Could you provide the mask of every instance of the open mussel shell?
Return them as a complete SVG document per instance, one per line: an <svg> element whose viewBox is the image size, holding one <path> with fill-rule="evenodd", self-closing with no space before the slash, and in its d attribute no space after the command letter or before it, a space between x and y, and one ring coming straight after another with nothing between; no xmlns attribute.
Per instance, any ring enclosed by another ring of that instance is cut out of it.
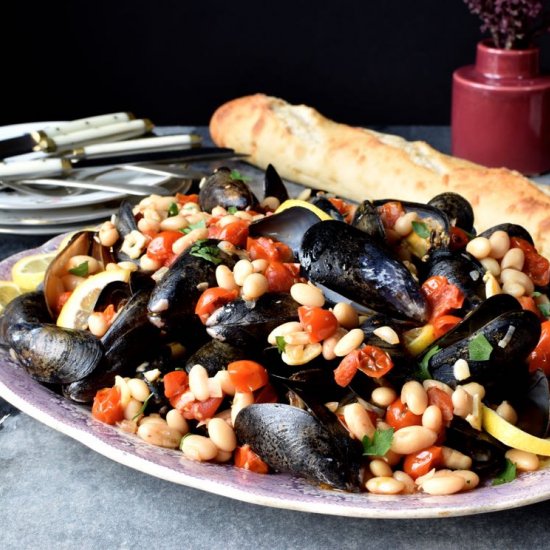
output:
<svg viewBox="0 0 550 550"><path fill-rule="evenodd" d="M267 237L282 242L291 248L295 256L297 257L304 233L312 226L320 221L319 217L312 211L299 206L295 206L265 217L250 224L249 227L249 235L254 238L261 237Z"/></svg>
<svg viewBox="0 0 550 550"><path fill-rule="evenodd" d="M452 225L460 228L469 233L473 233L474 217L473 209L469 201L459 194L452 192L444 192L433 197L427 204L442 211L445 214Z"/></svg>
<svg viewBox="0 0 550 550"><path fill-rule="evenodd" d="M480 237L484 237L488 238L497 231L503 231L507 233L510 237L517 237L525 240L532 245L534 245L533 239L529 232L522 226L517 224L509 223L503 223L494 226L486 230L479 234Z"/></svg>
<svg viewBox="0 0 550 550"><path fill-rule="evenodd" d="M214 338L238 347L249 347L253 349L259 349L263 348L270 332L281 324L299 319L297 309L299 305L288 293L268 293L263 295L255 301L249 302L239 299L232 301L214 311L207 321L206 325L208 334Z"/></svg>
<svg viewBox="0 0 550 550"><path fill-rule="evenodd" d="M364 200L357 208L351 223L351 225L359 229L370 236L374 240L380 243L385 243L385 230L377 208L372 201Z"/></svg>
<svg viewBox="0 0 550 550"><path fill-rule="evenodd" d="M280 203L281 203L289 199L288 192L284 183L280 176L272 164L268 164L265 172L264 181L264 197L272 196L278 199Z"/></svg>
<svg viewBox="0 0 550 550"><path fill-rule="evenodd" d="M428 361L428 369L432 377L445 383L454 388L458 383L462 384L474 381L484 385L488 391L489 398L497 398L501 393L509 390L509 384L519 384L527 376L527 367L526 360L529 354L537 345L541 333L539 317L529 311L515 308L512 302L517 302L513 297L505 295L498 295L490 298L446 334L435 342L417 360L422 361L426 354L435 348L440 348ZM458 359L463 359L468 362L470 376L466 379L456 380L453 367ZM486 359L471 358L474 349L482 338L484 345L490 346Z"/></svg>
<svg viewBox="0 0 550 550"><path fill-rule="evenodd" d="M342 215L330 200L322 192L311 197L308 202L312 204L336 220L344 222L344 218Z"/></svg>
<svg viewBox="0 0 550 550"><path fill-rule="evenodd" d="M215 339L212 339L202 346L185 361L185 369L188 373L194 365L199 364L206 369L210 377L214 376L218 371L226 369L228 364L232 362L244 359L251 359L252 353L248 350Z"/></svg>
<svg viewBox="0 0 550 550"><path fill-rule="evenodd" d="M342 451L339 441L333 438L330 432L310 413L302 409L284 404L253 404L241 410L235 421L235 431L240 445L247 444L273 469L280 472L287 472L314 482L325 484L338 489L357 491L359 484L359 463L349 462L349 455ZM349 437L350 444L358 443Z"/></svg>
<svg viewBox="0 0 550 550"><path fill-rule="evenodd" d="M9 332L8 342L18 361L33 378L41 382L56 384L64 384L73 382L84 378L96 369L102 360L104 355L103 347L98 339L87 331L68 329L45 323L31 323L25 322L14 325Z"/></svg>
<svg viewBox="0 0 550 550"><path fill-rule="evenodd" d="M229 168L223 167L217 169L214 173L207 177L201 184L199 195L199 201L202 211L211 212L217 205L227 209L233 207L239 210L245 210L250 207L253 207L259 202L245 182L237 177Z"/></svg>
<svg viewBox="0 0 550 550"><path fill-rule="evenodd" d="M18 296L9 302L0 316L0 346L8 346L8 334L10 329L16 324L24 322L39 323L49 323L53 321L47 308L43 291L39 290L22 294Z"/></svg>
<svg viewBox="0 0 550 550"><path fill-rule="evenodd" d="M125 253L120 250L124 241L125 237L134 231L138 231L137 222L133 212L133 206L131 202L127 200L123 200L120 204L117 212L115 216L114 223L119 235L119 238L113 247L114 254L117 261L129 261L137 264L137 259L132 259Z"/></svg>
<svg viewBox="0 0 550 550"><path fill-rule="evenodd" d="M47 308L53 318L55 309L59 296L65 291L61 278L67 274L67 265L70 259L75 256L82 255L90 256L97 260L103 266L114 261L114 257L108 248L100 244L96 238L96 232L92 231L82 231L75 234L69 241L63 250L61 250L48 266L44 278L44 292Z"/></svg>
<svg viewBox="0 0 550 550"><path fill-rule="evenodd" d="M428 315L428 306L418 284L405 266L391 256L369 236L358 229L339 221L324 221L309 228L303 238L299 256L301 265L307 276L314 283L323 285L347 298L376 311L384 311L392 317L408 319L420 323L426 322Z"/></svg>

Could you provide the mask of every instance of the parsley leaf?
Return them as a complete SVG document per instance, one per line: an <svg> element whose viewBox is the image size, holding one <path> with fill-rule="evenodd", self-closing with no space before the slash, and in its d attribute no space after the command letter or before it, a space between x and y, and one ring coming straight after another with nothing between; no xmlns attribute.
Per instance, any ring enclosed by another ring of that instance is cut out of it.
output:
<svg viewBox="0 0 550 550"><path fill-rule="evenodd" d="M535 298L538 297L542 296L542 293L538 291L534 291L531 295L531 297Z"/></svg>
<svg viewBox="0 0 550 550"><path fill-rule="evenodd" d="M429 371L429 360L442 349L438 346L435 346L426 353L422 360L419 364L418 377L423 380L431 379L431 374Z"/></svg>
<svg viewBox="0 0 550 550"><path fill-rule="evenodd" d="M153 393L150 393L143 403L141 407L138 411L134 417L132 417L132 420L136 420L140 415L144 414L146 408L149 401L153 396Z"/></svg>
<svg viewBox="0 0 550 550"><path fill-rule="evenodd" d="M176 202L171 202L168 208L168 217L172 217L177 215L179 212L178 206Z"/></svg>
<svg viewBox="0 0 550 550"><path fill-rule="evenodd" d="M190 225L180 230L182 232L186 234L190 233L192 230L202 228L206 228L206 220L202 219L200 220L194 224L190 224Z"/></svg>
<svg viewBox="0 0 550 550"><path fill-rule="evenodd" d="M492 482L492 485L498 485L506 483L513 481L516 477L516 465L508 459L506 459L506 465L504 471L499 474Z"/></svg>
<svg viewBox="0 0 550 550"><path fill-rule="evenodd" d="M283 353L285 350L286 344L284 336L276 336L276 343L279 353Z"/></svg>
<svg viewBox="0 0 550 550"><path fill-rule="evenodd" d="M392 442L394 430L392 427L388 429L377 429L374 433L372 439L365 435L362 440L363 448L363 456L382 456L386 454L390 448Z"/></svg>
<svg viewBox="0 0 550 550"><path fill-rule="evenodd" d="M492 346L484 335L480 333L475 338L470 341L468 345L469 353L469 360L476 361L485 361L489 359L493 348Z"/></svg>
<svg viewBox="0 0 550 550"><path fill-rule="evenodd" d="M425 239L430 237L430 231L426 223L417 221L412 221L412 225L413 231L420 237Z"/></svg>
<svg viewBox="0 0 550 550"><path fill-rule="evenodd" d="M191 249L190 254L194 256L199 257L216 265L220 264L223 260L219 257L221 252L219 248L215 246L209 246L205 244L208 241L204 240L197 240Z"/></svg>
<svg viewBox="0 0 550 550"><path fill-rule="evenodd" d="M82 277L86 277L89 273L89 268L88 261L84 261L84 262L73 268L68 270L71 274Z"/></svg>
<svg viewBox="0 0 550 550"><path fill-rule="evenodd" d="M250 177L244 176L237 170L232 170L230 174L230 179L233 180L239 180L245 182L249 181L252 179Z"/></svg>
<svg viewBox="0 0 550 550"><path fill-rule="evenodd" d="M537 307L544 317L550 317L550 304L548 303L540 303L542 304L538 304Z"/></svg>
<svg viewBox="0 0 550 550"><path fill-rule="evenodd" d="M233 215L234 214L237 212L238 212L238 208L235 206L229 206L227 210L228 213Z"/></svg>

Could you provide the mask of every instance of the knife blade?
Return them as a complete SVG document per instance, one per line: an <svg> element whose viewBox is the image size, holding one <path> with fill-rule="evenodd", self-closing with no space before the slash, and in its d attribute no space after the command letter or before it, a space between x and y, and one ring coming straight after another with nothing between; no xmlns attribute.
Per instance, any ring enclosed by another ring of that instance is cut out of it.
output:
<svg viewBox="0 0 550 550"><path fill-rule="evenodd" d="M0 141L0 159L31 152L63 152L89 144L106 141L119 141L141 136L151 131L155 127L149 119L135 119L124 121L116 121L96 127L90 125L82 127L83 123L81 122L74 126L72 131L65 133L59 131L59 127L54 127L53 133L48 133L47 129L39 130L20 136Z"/></svg>

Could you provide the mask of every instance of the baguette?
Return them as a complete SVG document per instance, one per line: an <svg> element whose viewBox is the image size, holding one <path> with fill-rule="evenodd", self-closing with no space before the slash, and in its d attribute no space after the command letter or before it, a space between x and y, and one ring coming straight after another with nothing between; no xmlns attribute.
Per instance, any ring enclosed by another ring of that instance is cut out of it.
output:
<svg viewBox="0 0 550 550"><path fill-rule="evenodd" d="M422 141L409 142L399 137L337 123L326 118L312 108L304 105L291 105L280 99L259 94L234 99L219 107L210 120L210 135L217 145L231 148L248 155L247 162L264 169L271 162L283 178L354 200L393 198L409 201L426 202L439 193L450 191L459 193L469 200L474 209L477 231L482 231L499 223L510 222L524 226L531 234L540 253L550 258L550 196L535 184L517 172L502 168L488 168L441 153Z"/></svg>

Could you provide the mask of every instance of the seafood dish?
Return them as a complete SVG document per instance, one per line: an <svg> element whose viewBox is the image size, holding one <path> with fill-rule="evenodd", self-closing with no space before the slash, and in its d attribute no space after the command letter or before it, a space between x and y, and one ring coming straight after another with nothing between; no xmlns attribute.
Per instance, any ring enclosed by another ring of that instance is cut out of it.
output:
<svg viewBox="0 0 550 550"><path fill-rule="evenodd" d="M392 198L355 203L325 192L306 191L292 199L275 168L269 164L260 182L251 182L237 170L221 167L191 186L190 192L169 197L151 195L138 203L122 202L116 215L96 229L74 233L51 262L40 287L12 299L0 318L0 345L9 350L14 366L67 399L90 407L94 421L109 424L152 445L181 451L186 460L228 464L267 476L283 471L330 490L387 495L448 495L473 490L479 485L503 484L542 467L544 457L550 456L550 392L547 377L550 373L550 266L525 228L508 222L477 233L471 204L457 193L441 193L425 204Z"/></svg>

